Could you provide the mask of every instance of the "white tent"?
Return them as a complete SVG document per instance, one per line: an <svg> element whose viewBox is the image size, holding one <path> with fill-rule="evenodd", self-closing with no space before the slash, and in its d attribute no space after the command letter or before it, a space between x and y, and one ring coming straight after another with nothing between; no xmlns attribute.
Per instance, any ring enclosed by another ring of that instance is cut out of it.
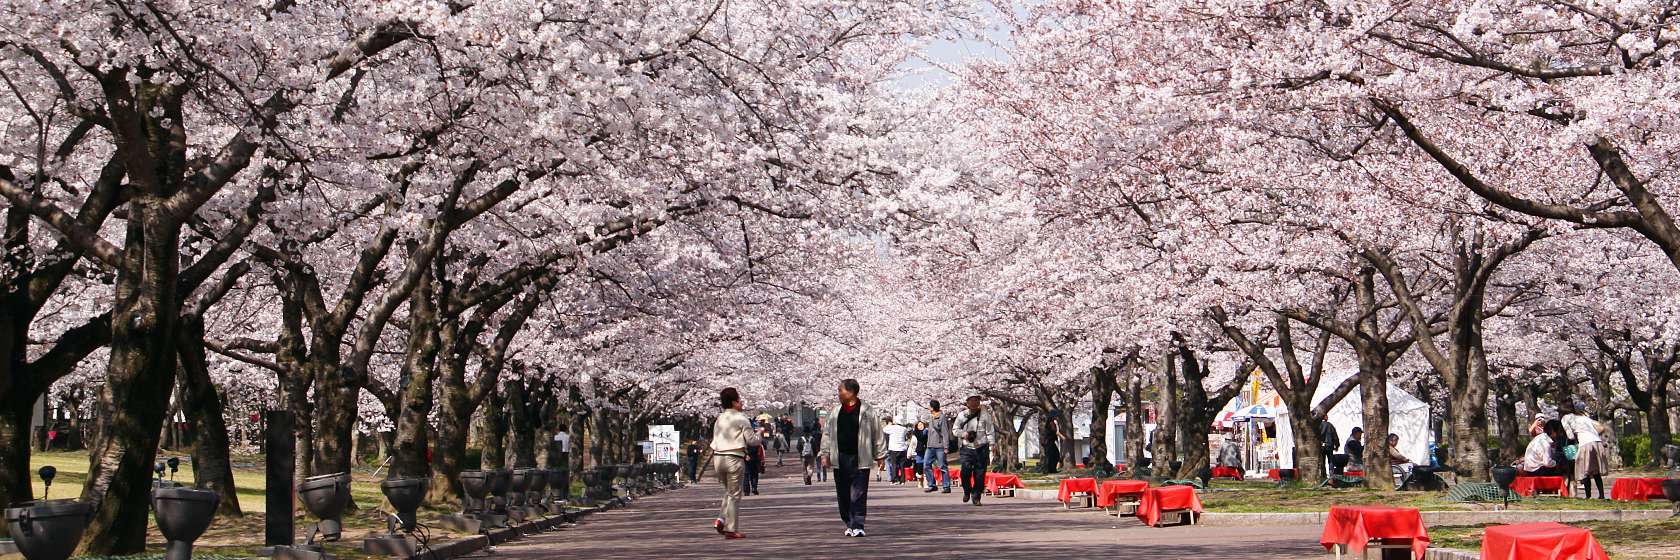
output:
<svg viewBox="0 0 1680 560"><path fill-rule="evenodd" d="M1398 450L1416 463L1426 464L1431 434L1429 430L1430 406L1391 384L1387 389L1389 404L1389 431L1399 436ZM1345 442L1352 429L1363 425L1363 411L1360 391L1356 388L1330 410L1328 418L1337 431L1338 447ZM1287 410L1277 418L1280 468L1293 468L1293 440ZM1331 373L1320 383L1313 399L1315 407L1346 379L1357 372ZM1386 434L1366 433L1366 446L1381 444Z"/></svg>

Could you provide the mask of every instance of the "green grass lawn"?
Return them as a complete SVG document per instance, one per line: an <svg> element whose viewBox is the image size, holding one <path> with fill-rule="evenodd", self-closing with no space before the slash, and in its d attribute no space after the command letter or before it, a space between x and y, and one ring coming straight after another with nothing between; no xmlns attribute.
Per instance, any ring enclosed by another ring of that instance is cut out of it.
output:
<svg viewBox="0 0 1680 560"><path fill-rule="evenodd" d="M1618 560L1670 560L1680 557L1680 517L1654 521L1591 521L1568 524L1589 529L1612 557ZM1474 551L1479 550L1485 525L1472 526L1429 527L1431 543L1436 546Z"/></svg>

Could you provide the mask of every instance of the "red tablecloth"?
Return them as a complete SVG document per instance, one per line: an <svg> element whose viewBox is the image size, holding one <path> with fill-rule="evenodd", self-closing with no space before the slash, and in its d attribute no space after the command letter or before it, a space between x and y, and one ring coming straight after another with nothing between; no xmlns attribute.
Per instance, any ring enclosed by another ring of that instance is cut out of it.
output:
<svg viewBox="0 0 1680 560"><path fill-rule="evenodd" d="M1216 466L1211 469L1211 478L1228 478L1240 480L1243 478L1242 471L1236 468L1227 466Z"/></svg>
<svg viewBox="0 0 1680 560"><path fill-rule="evenodd" d="M987 473L984 480L986 493L995 494L1002 488L1017 488L1022 489L1026 488L1021 478L1017 474L1001 473Z"/></svg>
<svg viewBox="0 0 1680 560"><path fill-rule="evenodd" d="M914 467L905 467L901 469L902 474L902 478L907 481L911 481L916 480L915 469Z"/></svg>
<svg viewBox="0 0 1680 560"><path fill-rule="evenodd" d="M1365 472L1361 470L1348 469L1343 471L1343 476L1352 477L1358 477L1362 478L1365 476Z"/></svg>
<svg viewBox="0 0 1680 560"><path fill-rule="evenodd" d="M947 473L951 480L956 481L961 481L960 474L961 469L957 467L952 467L948 469Z"/></svg>
<svg viewBox="0 0 1680 560"><path fill-rule="evenodd" d="M1273 468L1275 469L1269 469L1267 475L1269 479L1276 481L1281 481L1280 469Z"/></svg>
<svg viewBox="0 0 1680 560"><path fill-rule="evenodd" d="M1059 487L1058 500L1064 504L1069 502L1073 494L1081 492L1094 495L1096 492L1096 478L1068 478L1061 481Z"/></svg>
<svg viewBox="0 0 1680 560"><path fill-rule="evenodd" d="M1610 560L1607 554L1588 530L1552 522L1530 523L1487 527L1482 541L1481 558L1485 560Z"/></svg>
<svg viewBox="0 0 1680 560"><path fill-rule="evenodd" d="M1201 502L1193 487L1177 485L1146 489L1140 499L1136 515L1146 526L1157 526L1163 511L1189 509L1199 516L1203 510Z"/></svg>
<svg viewBox="0 0 1680 560"><path fill-rule="evenodd" d="M1418 509L1380 506L1332 506L1319 542L1329 551L1336 545L1346 545L1351 554L1362 556L1369 540L1376 539L1410 539L1415 558L1422 559L1428 546L1429 538Z"/></svg>
<svg viewBox="0 0 1680 560"><path fill-rule="evenodd" d="M1120 497L1130 495L1140 495L1149 489L1148 482L1139 480L1108 480L1101 483L1098 488L1096 500L1096 506L1105 508L1113 506Z"/></svg>
<svg viewBox="0 0 1680 560"><path fill-rule="evenodd" d="M1662 478L1620 478L1615 480L1611 492L1612 499L1627 501L1648 501L1652 498L1663 499L1664 495L1661 487Z"/></svg>
<svg viewBox="0 0 1680 560"><path fill-rule="evenodd" d="M1552 492L1554 491L1565 497L1569 496L1569 489L1570 485L1562 476L1528 476L1516 478L1511 487L1512 492L1522 496L1532 496L1541 491Z"/></svg>

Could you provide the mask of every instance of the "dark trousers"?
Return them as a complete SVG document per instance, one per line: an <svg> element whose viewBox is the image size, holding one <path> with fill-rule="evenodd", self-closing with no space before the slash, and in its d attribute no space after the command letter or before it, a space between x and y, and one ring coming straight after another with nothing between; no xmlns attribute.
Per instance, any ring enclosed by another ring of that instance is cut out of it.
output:
<svg viewBox="0 0 1680 560"><path fill-rule="evenodd" d="M694 455L689 457L689 458L686 470L687 477L690 482L697 482L698 478L699 462L700 457L698 455Z"/></svg>
<svg viewBox="0 0 1680 560"><path fill-rule="evenodd" d="M976 448L964 448L960 450L961 470L961 485L965 493L971 500L978 501L985 491L985 474L989 465L989 445L983 445Z"/></svg>
<svg viewBox="0 0 1680 560"><path fill-rule="evenodd" d="M743 494L758 494L760 468L762 469L763 459L746 461L746 471L743 477Z"/></svg>
<svg viewBox="0 0 1680 560"><path fill-rule="evenodd" d="M902 471L904 465L905 451L890 451L887 453L886 466L889 471L889 481L894 482L904 482Z"/></svg>
<svg viewBox="0 0 1680 560"><path fill-rule="evenodd" d="M866 515L869 477L868 465L860 465L859 456L840 454L834 466L834 479L840 517L849 529L863 529Z"/></svg>

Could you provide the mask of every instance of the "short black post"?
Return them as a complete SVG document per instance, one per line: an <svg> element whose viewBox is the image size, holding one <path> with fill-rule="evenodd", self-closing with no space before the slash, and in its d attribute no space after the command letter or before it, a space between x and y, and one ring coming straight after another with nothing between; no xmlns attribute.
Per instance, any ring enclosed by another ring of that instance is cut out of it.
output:
<svg viewBox="0 0 1680 560"><path fill-rule="evenodd" d="M271 410L265 412L266 420L265 442L266 458L266 501L265 546L293 546L295 537L294 504L293 489L295 485L295 453L294 416L290 410Z"/></svg>

